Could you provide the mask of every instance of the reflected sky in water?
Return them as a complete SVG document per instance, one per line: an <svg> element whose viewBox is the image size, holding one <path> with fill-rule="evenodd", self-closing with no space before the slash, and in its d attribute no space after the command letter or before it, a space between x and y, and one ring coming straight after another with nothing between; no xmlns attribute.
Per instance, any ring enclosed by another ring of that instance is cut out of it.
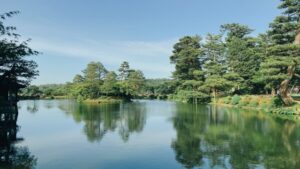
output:
<svg viewBox="0 0 300 169"><path fill-rule="evenodd" d="M18 135L25 140L15 145L27 148L37 159L36 169L60 168L71 169L87 168L91 169L106 168L145 168L168 168L172 169L181 168L300 168L300 126L297 121L281 119L263 112L224 108L205 105L194 105L177 103L165 101L150 101L140 100L129 103L106 105L95 105L81 104L68 100L30 101L20 101L18 105L19 109L18 125L20 126Z"/></svg>

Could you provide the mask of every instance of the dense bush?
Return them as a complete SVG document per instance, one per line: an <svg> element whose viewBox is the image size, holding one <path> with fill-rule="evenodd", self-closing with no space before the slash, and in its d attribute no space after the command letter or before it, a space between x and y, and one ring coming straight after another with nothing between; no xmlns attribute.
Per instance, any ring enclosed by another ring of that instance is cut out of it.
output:
<svg viewBox="0 0 300 169"><path fill-rule="evenodd" d="M279 95L276 96L271 99L271 106L274 107L280 107L284 105L284 103L282 99Z"/></svg>
<svg viewBox="0 0 300 169"><path fill-rule="evenodd" d="M238 95L234 95L231 100L231 104L234 105L240 104L239 103L241 99L242 98Z"/></svg>

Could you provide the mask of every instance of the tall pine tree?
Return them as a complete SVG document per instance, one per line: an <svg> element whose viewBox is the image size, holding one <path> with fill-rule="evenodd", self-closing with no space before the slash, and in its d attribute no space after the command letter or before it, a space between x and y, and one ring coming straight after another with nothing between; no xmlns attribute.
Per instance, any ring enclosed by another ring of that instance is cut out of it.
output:
<svg viewBox="0 0 300 169"><path fill-rule="evenodd" d="M179 40L179 42L174 45L173 55L170 58L172 64L175 64L175 70L173 73L173 77L177 80L194 80L195 76L194 75L195 71L201 70L201 67L202 63L200 59L200 58L202 51L200 43L201 38L198 36L185 36Z"/></svg>

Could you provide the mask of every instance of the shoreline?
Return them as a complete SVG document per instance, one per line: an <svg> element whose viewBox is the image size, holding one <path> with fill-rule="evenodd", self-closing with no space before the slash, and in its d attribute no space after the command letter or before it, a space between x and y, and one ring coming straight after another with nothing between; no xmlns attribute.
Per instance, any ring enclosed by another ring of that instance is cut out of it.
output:
<svg viewBox="0 0 300 169"><path fill-rule="evenodd" d="M125 101L121 99L113 99L109 98L111 99L88 99L81 101L77 101L80 102L91 104L112 104L121 103Z"/></svg>
<svg viewBox="0 0 300 169"><path fill-rule="evenodd" d="M214 103L212 102L207 104L213 105L226 107L231 108L236 108L248 110L253 110L264 111L264 112L273 114L277 115L294 116L300 116L300 111L294 109L296 108L292 106L288 107L284 107L270 108L266 108L258 106L256 107L246 106L236 105L220 103Z"/></svg>

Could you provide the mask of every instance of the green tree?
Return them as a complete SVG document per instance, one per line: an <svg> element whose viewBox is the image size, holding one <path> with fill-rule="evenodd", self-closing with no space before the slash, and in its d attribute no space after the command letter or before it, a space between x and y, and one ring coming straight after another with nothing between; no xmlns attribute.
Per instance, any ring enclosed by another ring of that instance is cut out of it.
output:
<svg viewBox="0 0 300 169"><path fill-rule="evenodd" d="M0 58L1 56L0 63L0 82L7 82L7 81L21 84L26 86L29 85L30 81L38 75L38 71L36 70L37 66L36 62L32 60L27 60L29 59L25 58L31 55L36 55L39 53L29 47L28 44L30 40L22 41L19 34L15 33L16 27L12 26L7 26L2 22L8 18L19 13L18 11L15 11L6 13L0 15Z"/></svg>
<svg viewBox="0 0 300 169"><path fill-rule="evenodd" d="M218 92L219 91L225 90L229 88L231 85L230 81L229 81L223 77L226 72L226 68L224 65L225 50L225 46L223 42L222 41L222 36L220 35L214 35L208 34L207 36L205 45L203 46L205 53L206 62L204 66L205 78L205 82L204 86L208 88L212 93L214 99L215 99Z"/></svg>
<svg viewBox="0 0 300 169"><path fill-rule="evenodd" d="M130 99L134 96L137 96L142 89L142 88L145 84L145 78L142 72L138 70L131 70L129 74L128 79L124 81L121 81L118 83L120 87L121 96L122 94L125 98Z"/></svg>
<svg viewBox="0 0 300 169"><path fill-rule="evenodd" d="M145 78L143 74L140 70L135 70L131 72L130 73L128 79L128 83L130 87L131 93L133 95L137 95L142 88L145 83Z"/></svg>
<svg viewBox="0 0 300 169"><path fill-rule="evenodd" d="M201 70L201 67L202 63L200 59L201 54L202 52L200 42L201 38L198 36L186 36L182 38L180 38L178 43L175 44L173 48L174 48L172 56L170 58L172 64L175 64L175 70L173 73L173 77L177 80L193 80L194 78L194 71L199 70Z"/></svg>
<svg viewBox="0 0 300 169"><path fill-rule="evenodd" d="M85 79L84 78L82 75L77 74L77 76L76 74L74 78L73 79L73 83L80 83L84 82Z"/></svg>
<svg viewBox="0 0 300 169"><path fill-rule="evenodd" d="M255 74L256 74L260 67L260 64L262 60L262 54L260 49L258 45L258 40L255 38L239 39L241 38L232 38L232 40L231 41L227 43L227 54L228 60L227 58L229 70L237 74L241 77L242 77L244 81L243 88L247 89L248 93L254 91L253 86L254 86L253 82L253 78Z"/></svg>
<svg viewBox="0 0 300 169"><path fill-rule="evenodd" d="M83 71L85 80L90 82L93 81L98 81L103 80L108 71L106 69L101 62L91 62L86 66L88 67L84 70Z"/></svg>
<svg viewBox="0 0 300 169"><path fill-rule="evenodd" d="M248 27L249 26L238 24L240 23L230 23L232 24L227 24L221 25L221 32L226 34L226 41L229 42L234 38L242 39L247 35L248 35L252 32L254 31Z"/></svg>
<svg viewBox="0 0 300 169"><path fill-rule="evenodd" d="M254 31L247 26L236 23L231 24L226 24L221 26L221 30L226 36L226 54L228 66L228 70L236 75L240 76L243 80L244 83L239 86L239 89L247 89L243 92L249 92L255 91L253 81L253 77L259 69L260 63L261 63L262 53L259 39L250 37L248 35Z"/></svg>
<svg viewBox="0 0 300 169"><path fill-rule="evenodd" d="M109 71L104 79L104 82L102 86L101 87L101 91L107 95L116 95L118 93L117 78L117 74L115 72L111 71L110 73Z"/></svg>
<svg viewBox="0 0 300 169"><path fill-rule="evenodd" d="M122 61L122 65L121 63L119 70L118 68L119 74L119 79L122 80L127 80L130 72L130 67L128 62L124 61L123 63Z"/></svg>

